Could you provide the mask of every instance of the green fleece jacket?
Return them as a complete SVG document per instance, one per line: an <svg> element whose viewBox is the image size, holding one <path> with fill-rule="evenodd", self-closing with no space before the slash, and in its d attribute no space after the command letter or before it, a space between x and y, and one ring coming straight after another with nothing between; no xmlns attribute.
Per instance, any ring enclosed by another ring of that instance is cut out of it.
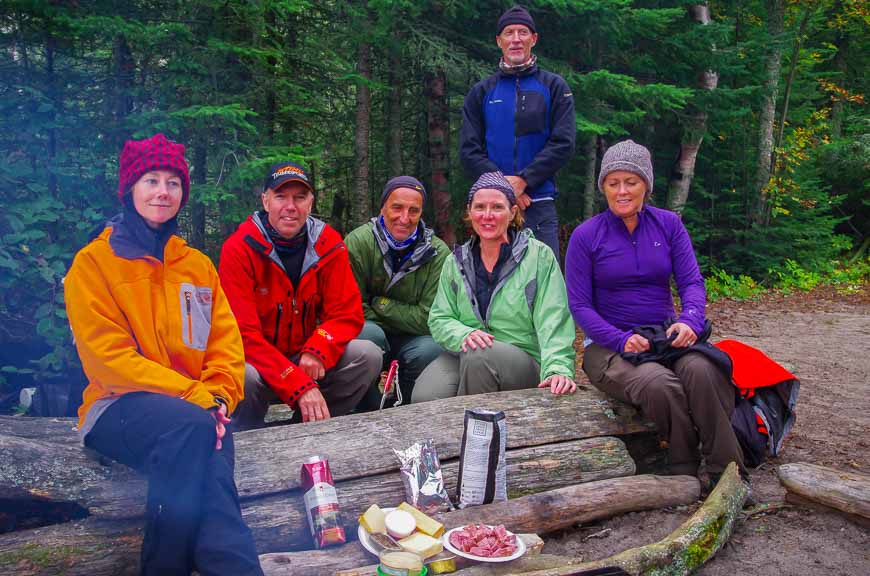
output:
<svg viewBox="0 0 870 576"><path fill-rule="evenodd" d="M565 282L553 252L547 245L534 239L527 229L515 234L512 244L511 256L502 268L485 317L481 317L476 298L474 264L470 241L456 248L442 269L438 291L429 315L429 325L433 338L447 350L459 353L463 341L473 330L482 330L493 335L496 340L514 345L531 355L540 365L540 380L556 373L575 379L574 325L568 308Z"/></svg>
<svg viewBox="0 0 870 576"><path fill-rule="evenodd" d="M427 322L431 305L436 293L442 266L449 253L448 247L421 221L419 225L420 240L414 246L411 255L394 271L386 242L377 232L374 219L352 231L344 238L350 257L351 267L360 289L365 319L376 323L388 334L428 335L430 331Z"/></svg>

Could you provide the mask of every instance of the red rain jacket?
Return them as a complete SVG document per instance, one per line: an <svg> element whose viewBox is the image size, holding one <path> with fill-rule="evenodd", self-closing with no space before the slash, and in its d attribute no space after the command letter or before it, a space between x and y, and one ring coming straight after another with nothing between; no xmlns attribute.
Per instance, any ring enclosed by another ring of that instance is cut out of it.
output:
<svg viewBox="0 0 870 576"><path fill-rule="evenodd" d="M364 322L360 293L352 272L346 247L337 231L315 218L308 218L308 241L298 288L294 288L257 214L253 214L238 229L223 245L219 268L220 279L242 334L246 362L256 368L262 378L286 404L295 407L300 396L318 385L289 358L304 352L318 356L327 371L335 366L349 341L359 335Z"/></svg>

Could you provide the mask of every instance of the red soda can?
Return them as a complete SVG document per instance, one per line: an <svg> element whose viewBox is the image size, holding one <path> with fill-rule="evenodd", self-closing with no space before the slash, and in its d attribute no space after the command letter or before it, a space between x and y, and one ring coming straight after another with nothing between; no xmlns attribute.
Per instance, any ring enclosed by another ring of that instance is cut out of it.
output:
<svg viewBox="0 0 870 576"><path fill-rule="evenodd" d="M309 524L316 549L346 542L345 530L342 525L337 494L327 459L317 456L312 456L302 465L300 482L304 495L304 500Z"/></svg>

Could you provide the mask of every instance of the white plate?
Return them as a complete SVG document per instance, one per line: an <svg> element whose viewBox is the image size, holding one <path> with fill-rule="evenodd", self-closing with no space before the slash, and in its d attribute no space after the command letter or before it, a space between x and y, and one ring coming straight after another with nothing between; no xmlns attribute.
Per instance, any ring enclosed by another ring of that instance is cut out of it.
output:
<svg viewBox="0 0 870 576"><path fill-rule="evenodd" d="M358 526L358 538L363 547L368 551L376 556L378 556L380 552L383 548L379 545L370 539L369 534L360 523ZM395 507L381 509L385 514L396 509Z"/></svg>
<svg viewBox="0 0 870 576"><path fill-rule="evenodd" d="M452 533L466 527L462 526L447 531L442 537L443 544L446 549L455 554L471 560L488 563L499 562L507 562L518 558L524 554L526 550L526 546L523 540L517 535L516 540L517 549L512 555L500 557L482 557L462 551L456 548L450 543L449 538ZM505 531L509 535L514 535L511 531Z"/></svg>

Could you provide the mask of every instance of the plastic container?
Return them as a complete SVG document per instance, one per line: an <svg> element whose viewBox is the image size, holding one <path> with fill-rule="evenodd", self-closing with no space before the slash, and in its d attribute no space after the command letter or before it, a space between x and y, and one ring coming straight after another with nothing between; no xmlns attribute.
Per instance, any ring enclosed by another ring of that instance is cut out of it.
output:
<svg viewBox="0 0 870 576"><path fill-rule="evenodd" d="M411 552L404 551L382 550L379 554L380 563L377 569L378 576L425 576L429 573L421 557Z"/></svg>

